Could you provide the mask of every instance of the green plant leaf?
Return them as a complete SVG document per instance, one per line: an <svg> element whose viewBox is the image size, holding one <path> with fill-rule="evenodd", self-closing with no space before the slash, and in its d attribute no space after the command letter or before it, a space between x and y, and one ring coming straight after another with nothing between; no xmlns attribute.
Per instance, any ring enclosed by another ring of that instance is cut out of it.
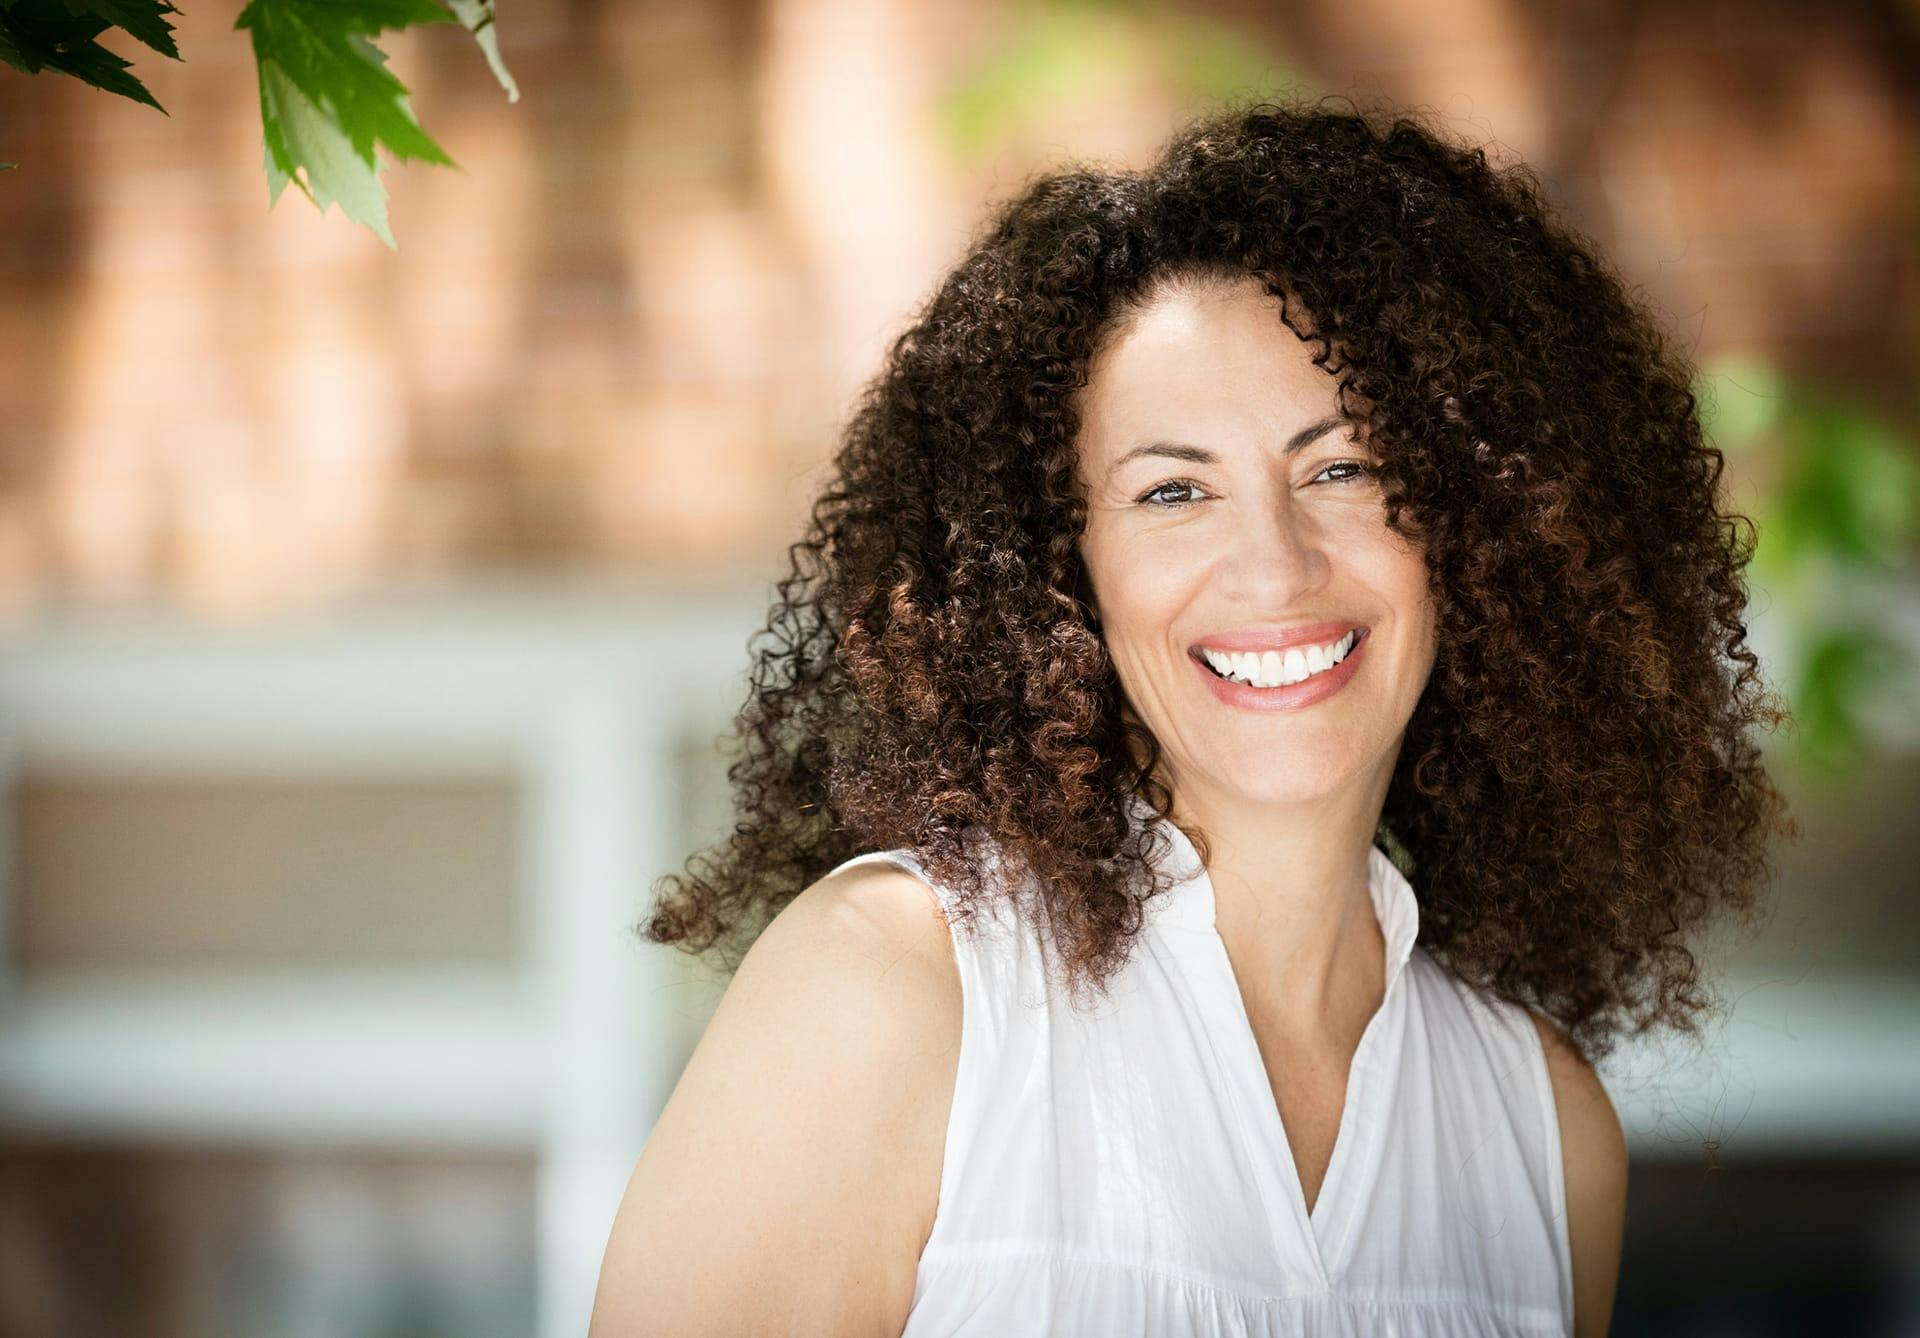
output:
<svg viewBox="0 0 1920 1338"><path fill-rule="evenodd" d="M131 64L94 40L110 27L119 27L137 40L171 58L180 59L165 14L180 12L165 0L12 0L0 6L0 61L30 75L45 69L67 74L95 87L148 105L165 110L137 77L127 72Z"/></svg>
<svg viewBox="0 0 1920 1338"><path fill-rule="evenodd" d="M65 7L74 12L87 11L126 31L129 35L156 51L173 59L181 59L170 26L163 15L180 12L176 7L161 0L65 0Z"/></svg>
<svg viewBox="0 0 1920 1338"><path fill-rule="evenodd" d="M261 65L263 106L269 110L272 127L265 156L272 207L289 180L295 181L322 212L337 201L348 217L368 227L390 247L396 247L386 216L384 189L378 179L376 167L362 158L342 130L294 86L278 64ZM293 163L304 169L305 179L283 168L281 163Z"/></svg>
<svg viewBox="0 0 1920 1338"><path fill-rule="evenodd" d="M507 93L509 102L518 102L519 92L515 80L504 64L498 47L494 0L445 0L458 20L475 38L496 78Z"/></svg>
<svg viewBox="0 0 1920 1338"><path fill-rule="evenodd" d="M386 196L374 148L383 146L391 158L413 158L448 166L459 166L414 120L404 85L386 68L386 55L367 38L382 31L422 24L457 22L453 14L431 0L250 0L233 26L250 32L259 72L263 133L271 207L291 180L323 211L333 203L397 250L386 218Z"/></svg>

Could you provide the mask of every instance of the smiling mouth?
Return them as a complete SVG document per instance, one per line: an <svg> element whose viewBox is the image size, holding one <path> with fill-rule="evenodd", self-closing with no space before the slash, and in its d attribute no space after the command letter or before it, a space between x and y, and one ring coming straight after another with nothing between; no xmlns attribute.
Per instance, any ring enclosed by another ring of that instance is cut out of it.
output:
<svg viewBox="0 0 1920 1338"><path fill-rule="evenodd" d="M1190 653L1215 677L1244 686L1273 689L1298 685L1333 669L1351 655L1368 633L1366 627L1357 627L1336 642L1330 657L1318 646L1311 656L1297 647L1286 653L1269 652L1262 654L1209 652L1200 647Z"/></svg>

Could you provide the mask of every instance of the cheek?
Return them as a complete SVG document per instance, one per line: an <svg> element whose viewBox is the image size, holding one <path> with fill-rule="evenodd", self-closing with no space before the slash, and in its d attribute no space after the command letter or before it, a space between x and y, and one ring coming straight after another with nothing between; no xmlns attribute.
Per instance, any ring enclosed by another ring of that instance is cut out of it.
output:
<svg viewBox="0 0 1920 1338"><path fill-rule="evenodd" d="M1180 564L1169 562L1166 554L1121 535L1091 533L1082 541L1081 554L1104 626L1111 630L1149 625L1167 615L1176 602L1180 587Z"/></svg>
<svg viewBox="0 0 1920 1338"><path fill-rule="evenodd" d="M1382 521L1355 528L1341 547L1353 560L1349 572L1388 606L1408 645L1415 646L1431 639L1435 616L1430 577L1423 552L1404 537L1392 531Z"/></svg>
<svg viewBox="0 0 1920 1338"><path fill-rule="evenodd" d="M1437 622L1437 610L1433 597L1430 575L1423 557L1419 553L1403 551L1395 555L1389 578L1397 614L1408 625L1410 642L1422 655L1430 659L1435 641Z"/></svg>

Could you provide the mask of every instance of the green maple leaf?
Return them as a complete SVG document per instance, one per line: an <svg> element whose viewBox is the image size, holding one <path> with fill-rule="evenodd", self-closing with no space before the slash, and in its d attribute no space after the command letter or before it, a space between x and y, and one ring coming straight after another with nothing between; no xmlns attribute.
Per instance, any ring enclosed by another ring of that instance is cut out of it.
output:
<svg viewBox="0 0 1920 1338"><path fill-rule="evenodd" d="M495 0L445 0L459 22L473 34L498 81L507 93L509 101L518 101L519 93L516 82L504 63L499 50L495 17Z"/></svg>
<svg viewBox="0 0 1920 1338"><path fill-rule="evenodd" d="M100 89L164 110L139 79L127 72L131 63L97 43L97 37L114 26L169 58L180 59L166 14L180 12L165 0L0 0L0 61L31 75L45 69L67 74ZM0 162L0 169L15 166Z"/></svg>
<svg viewBox="0 0 1920 1338"><path fill-rule="evenodd" d="M323 211L334 203L397 250L386 219L386 196L374 147L383 145L389 156L458 166L420 126L411 112L405 87L386 67L386 55L366 39L384 30L459 20L433 0L249 0L233 27L249 31L258 65L265 155L271 207L291 180Z"/></svg>
<svg viewBox="0 0 1920 1338"><path fill-rule="evenodd" d="M164 18L164 14L181 12L175 6L162 0L62 0L68 12L78 13L84 11L106 20L153 49L173 59L181 59L173 38L171 24Z"/></svg>

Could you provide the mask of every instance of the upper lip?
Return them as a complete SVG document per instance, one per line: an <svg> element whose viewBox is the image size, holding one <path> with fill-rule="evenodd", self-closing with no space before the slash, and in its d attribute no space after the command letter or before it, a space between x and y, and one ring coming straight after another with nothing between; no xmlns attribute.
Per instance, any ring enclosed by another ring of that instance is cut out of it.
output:
<svg viewBox="0 0 1920 1338"><path fill-rule="evenodd" d="M1233 652L1283 651L1291 647L1326 644L1336 641L1350 631L1364 631L1367 625L1350 621L1325 621L1287 626L1258 626L1203 636L1194 645L1193 650L1210 649Z"/></svg>

